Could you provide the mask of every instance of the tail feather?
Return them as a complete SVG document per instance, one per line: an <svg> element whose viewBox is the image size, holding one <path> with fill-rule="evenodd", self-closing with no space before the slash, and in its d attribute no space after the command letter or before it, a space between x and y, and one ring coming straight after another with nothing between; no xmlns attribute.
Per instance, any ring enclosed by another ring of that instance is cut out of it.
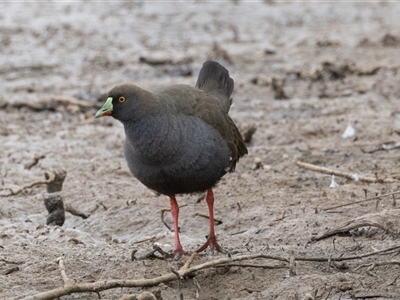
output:
<svg viewBox="0 0 400 300"><path fill-rule="evenodd" d="M234 82L232 78L230 78L228 70L218 63L213 61L206 61L203 65L196 83L196 87L205 91L211 94L216 94L223 108L225 109L226 113L228 112L232 102L231 96L234 88Z"/></svg>

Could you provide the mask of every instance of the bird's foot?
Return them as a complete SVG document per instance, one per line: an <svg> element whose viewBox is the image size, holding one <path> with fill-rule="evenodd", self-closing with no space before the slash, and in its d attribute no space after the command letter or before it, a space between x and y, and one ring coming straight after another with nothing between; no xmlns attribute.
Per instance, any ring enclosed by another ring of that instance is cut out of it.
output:
<svg viewBox="0 0 400 300"><path fill-rule="evenodd" d="M203 251L208 247L209 247L212 254L213 254L216 252L225 253L225 249L224 251L221 246L218 243L215 236L213 237L209 236L207 240L201 247L196 250L197 253L199 253Z"/></svg>
<svg viewBox="0 0 400 300"><path fill-rule="evenodd" d="M184 251L182 247L178 248L176 248L173 254L173 259L175 260L179 260L183 255L187 255L189 254L185 251Z"/></svg>

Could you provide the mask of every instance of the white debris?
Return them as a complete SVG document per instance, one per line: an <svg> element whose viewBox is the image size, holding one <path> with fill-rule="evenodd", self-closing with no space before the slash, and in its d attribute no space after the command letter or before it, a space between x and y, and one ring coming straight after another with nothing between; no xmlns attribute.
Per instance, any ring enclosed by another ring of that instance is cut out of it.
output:
<svg viewBox="0 0 400 300"><path fill-rule="evenodd" d="M360 180L358 174L357 175L356 173L352 175L352 177L355 182L359 182Z"/></svg>
<svg viewBox="0 0 400 300"><path fill-rule="evenodd" d="M350 123L345 130L342 135L342 138L347 139L345 138L353 137L355 134L355 130L354 128Z"/></svg>
<svg viewBox="0 0 400 300"><path fill-rule="evenodd" d="M335 188L339 186L339 184L335 182L335 177L336 176L332 175L331 180L330 188Z"/></svg>

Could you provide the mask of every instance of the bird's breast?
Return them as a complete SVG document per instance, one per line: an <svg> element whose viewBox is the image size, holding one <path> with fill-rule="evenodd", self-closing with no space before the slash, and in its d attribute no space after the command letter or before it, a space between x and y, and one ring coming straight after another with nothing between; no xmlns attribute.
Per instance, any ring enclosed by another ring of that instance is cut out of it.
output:
<svg viewBox="0 0 400 300"><path fill-rule="evenodd" d="M140 122L134 125L125 126L126 139L125 154L129 167L134 176L147 186L161 193L172 194L200 191L208 188L215 184L225 173L229 165L230 151L226 142L219 133L199 118L187 116L165 118L161 117L154 118Z"/></svg>

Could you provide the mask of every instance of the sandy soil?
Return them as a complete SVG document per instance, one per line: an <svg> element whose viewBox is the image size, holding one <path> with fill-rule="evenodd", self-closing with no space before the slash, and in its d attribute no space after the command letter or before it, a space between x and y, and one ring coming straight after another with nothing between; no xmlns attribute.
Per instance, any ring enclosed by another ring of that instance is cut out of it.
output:
<svg viewBox="0 0 400 300"><path fill-rule="evenodd" d="M257 129L249 145L249 155L241 160L234 173L226 175L215 189L216 217L222 221L216 228L220 243L235 256L261 252L280 256L325 257L355 256L400 245L397 235L370 226L311 243L311 238L365 214L396 210L396 198L390 197L325 211L325 208L357 201L398 190L399 183L366 183L336 177L337 187L331 188L331 176L300 168L295 164L298 160L351 173L378 178L399 178L399 149L371 151L388 142L397 142L400 138L400 29L398 25L400 5L395 3L275 3L268 1L257 3L139 3L131 2L95 3L83 2L0 3L0 92L0 299L17 299L54 289L64 284L55 259L64 257L67 275L79 282L92 282L101 280L153 278L179 268L187 258L177 262L158 260L131 261L131 251L137 250L138 255L149 252L155 242L168 252L173 248L173 234L160 221L160 211L169 206L168 197L155 195L130 175L121 152L124 136L121 124L111 118L94 119L95 112L105 99L103 95L116 84L130 82L147 89L178 83L194 84L202 63L209 59L217 60L228 68L235 81L234 103L230 115L241 126L254 125ZM194 274L201 288L198 299L400 299L398 249L388 253L337 263L297 261L295 272L289 272L289 268L273 269L237 266L205 269ZM47 213L43 204L44 185L33 187L17 195L6 197L10 190L43 177L44 171L50 168L65 169L67 176L61 194L65 203L91 215L86 220L68 213L63 227L45 225ZM194 214L207 212L205 201L197 202L198 195L182 195L177 200L182 205L180 221L182 243L189 252L203 244L209 221ZM173 281L150 288L119 288L100 292L101 299L120 299L123 294L138 294L145 290L160 291L163 299L179 299L178 281ZM28 108L23 103L34 105L62 97L71 97L92 105L88 108L54 103L36 111ZM193 278L184 278L181 288L184 299L196 299L196 288ZM61 299L99 299L96 293L74 293ZM211 256L206 253L195 258L194 265L227 256L223 254ZM37 155L46 156L30 169L23 167ZM256 264L279 264L275 261L261 259L241 263ZM341 137L349 124L355 129L355 134L347 138ZM273 85L273 81L281 82L281 94L288 99L277 99L280 88ZM369 271L366 264L379 263Z"/></svg>

